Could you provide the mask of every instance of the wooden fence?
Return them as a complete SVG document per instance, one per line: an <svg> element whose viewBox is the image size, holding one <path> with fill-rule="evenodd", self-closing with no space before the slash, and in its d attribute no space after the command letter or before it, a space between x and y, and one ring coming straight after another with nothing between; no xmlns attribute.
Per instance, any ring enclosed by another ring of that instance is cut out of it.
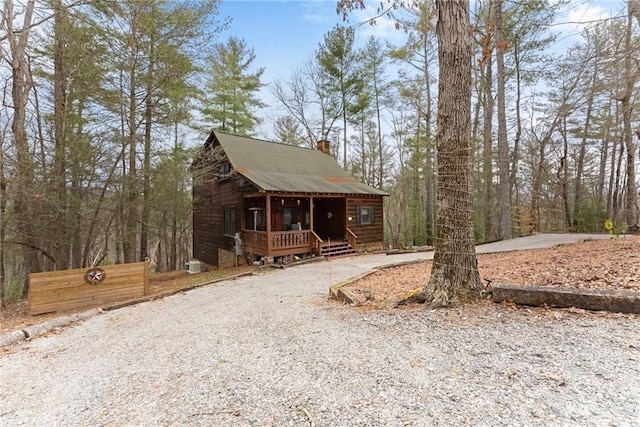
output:
<svg viewBox="0 0 640 427"><path fill-rule="evenodd" d="M29 274L29 314L32 315L93 305L100 305L106 303L140 297L149 294L149 262L144 262L106 266L92 272L99 273L91 275L89 269L77 269Z"/></svg>

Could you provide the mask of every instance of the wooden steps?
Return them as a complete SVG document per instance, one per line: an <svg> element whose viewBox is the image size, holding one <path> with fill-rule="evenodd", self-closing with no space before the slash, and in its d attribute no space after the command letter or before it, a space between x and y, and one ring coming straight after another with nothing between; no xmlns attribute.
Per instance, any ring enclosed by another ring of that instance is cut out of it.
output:
<svg viewBox="0 0 640 427"><path fill-rule="evenodd" d="M322 243L321 256L332 257L344 256L351 255L356 253L355 249L346 241L338 241L334 242Z"/></svg>

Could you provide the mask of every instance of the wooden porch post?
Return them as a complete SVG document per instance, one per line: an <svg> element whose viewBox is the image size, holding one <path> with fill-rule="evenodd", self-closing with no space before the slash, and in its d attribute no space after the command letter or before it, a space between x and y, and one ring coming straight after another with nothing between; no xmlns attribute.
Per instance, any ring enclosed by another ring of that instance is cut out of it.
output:
<svg viewBox="0 0 640 427"><path fill-rule="evenodd" d="M271 256L272 247L271 236L271 195L267 193L266 200L266 221L267 243L267 256Z"/></svg>
<svg viewBox="0 0 640 427"><path fill-rule="evenodd" d="M309 204L310 215L309 226L310 230L315 232L313 224L313 203L314 201L313 196L310 196L310 206Z"/></svg>

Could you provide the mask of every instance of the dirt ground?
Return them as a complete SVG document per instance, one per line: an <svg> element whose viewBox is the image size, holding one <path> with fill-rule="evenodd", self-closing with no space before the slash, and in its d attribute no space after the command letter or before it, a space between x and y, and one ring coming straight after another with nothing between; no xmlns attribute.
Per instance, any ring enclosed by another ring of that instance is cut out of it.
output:
<svg viewBox="0 0 640 427"><path fill-rule="evenodd" d="M580 243L561 245L552 248L478 255L478 265L481 278L484 285L490 281L494 284L519 284L596 289L615 289L640 292L640 236L626 236L610 239L585 241ZM363 307L388 307L407 297L414 291L424 286L428 279L431 270L432 260L383 269L346 286ZM366 293L370 295L369 301L365 297Z"/></svg>
<svg viewBox="0 0 640 427"><path fill-rule="evenodd" d="M559 245L554 248L478 255L478 265L483 284L489 280L494 283L527 284L599 289L619 289L640 292L640 236L627 236L613 239L587 241L575 244ZM431 269L431 260L380 270L347 286L353 294L360 298L363 307L374 308L384 308L392 306L426 283ZM191 275L181 271L151 275L152 296L158 296L250 271L256 271L256 266L240 267ZM22 328L42 322L53 317L64 316L94 308L89 306L76 310L31 316L27 314L27 301L22 301L0 309L0 333ZM368 290L371 299L366 300L364 290Z"/></svg>
<svg viewBox="0 0 640 427"><path fill-rule="evenodd" d="M241 266L239 267L190 275L184 270L165 273L155 273L150 275L151 294L144 298L154 297L158 297L164 294L169 294L184 289L204 284L217 280L256 270L255 266ZM76 313L83 312L96 306L87 306L74 310L69 310L32 316L28 315L28 303L26 300L11 304L3 308L0 307L0 334L8 331L17 330L32 325L37 324L52 318L70 315ZM131 302L136 300L129 300L115 303L113 305Z"/></svg>

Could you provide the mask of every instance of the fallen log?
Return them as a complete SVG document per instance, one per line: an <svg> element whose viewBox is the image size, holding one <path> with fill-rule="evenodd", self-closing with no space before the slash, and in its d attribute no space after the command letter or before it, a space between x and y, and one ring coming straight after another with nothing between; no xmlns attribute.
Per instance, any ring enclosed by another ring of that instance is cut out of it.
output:
<svg viewBox="0 0 640 427"><path fill-rule="evenodd" d="M640 314L640 292L613 290L601 290L566 288L542 286L499 284L492 284L492 300L497 303L506 302L512 302L519 305L540 306L545 306L562 308L573 307L589 310Z"/></svg>

